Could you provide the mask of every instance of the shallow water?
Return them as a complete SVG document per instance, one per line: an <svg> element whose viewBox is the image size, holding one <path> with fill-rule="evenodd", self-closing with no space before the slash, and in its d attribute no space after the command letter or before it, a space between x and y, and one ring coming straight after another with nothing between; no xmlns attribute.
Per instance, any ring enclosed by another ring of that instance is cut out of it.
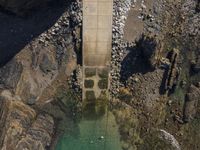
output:
<svg viewBox="0 0 200 150"><path fill-rule="evenodd" d="M61 137L60 137L56 146L56 150L123 150L121 149L120 140L120 136L119 134L117 125L115 121L114 115L110 112L105 114L101 117L97 117L96 119L89 119L83 118L79 123L77 126L73 126L70 130L72 131L70 133L68 129ZM67 126L67 121L66 124Z"/></svg>

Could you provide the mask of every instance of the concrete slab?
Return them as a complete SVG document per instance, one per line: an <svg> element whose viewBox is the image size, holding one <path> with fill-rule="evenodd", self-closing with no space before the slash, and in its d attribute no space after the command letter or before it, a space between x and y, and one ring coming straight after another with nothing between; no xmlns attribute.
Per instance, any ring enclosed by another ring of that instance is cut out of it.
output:
<svg viewBox="0 0 200 150"><path fill-rule="evenodd" d="M113 4L113 0L83 0L83 85L85 85L84 81L93 80L94 85L91 89L89 84L88 86L83 86L83 100L87 99L86 98L86 92L90 91L91 93L95 92L95 98L98 99L102 94L102 92L105 92L108 99L109 77L109 71L106 73L107 78L103 78L99 76L97 72L91 77L87 77L85 74L85 69L97 69L101 68L109 70L111 55L112 31L112 20ZM102 88L106 86L106 89ZM89 86L90 88L85 88Z"/></svg>

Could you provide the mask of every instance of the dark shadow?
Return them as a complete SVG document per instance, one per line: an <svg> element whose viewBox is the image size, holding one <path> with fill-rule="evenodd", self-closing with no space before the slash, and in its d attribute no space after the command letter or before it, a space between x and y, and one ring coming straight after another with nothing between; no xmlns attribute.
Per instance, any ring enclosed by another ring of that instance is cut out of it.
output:
<svg viewBox="0 0 200 150"><path fill-rule="evenodd" d="M123 60L121 64L121 68L120 73L121 79L119 79L123 82L127 80L131 75L139 73L144 74L148 72L151 72L155 70L155 68L152 68L152 67L149 63L148 57L150 57L143 53L145 53L144 47L141 45L145 44L143 43L148 44L143 41L142 36L140 40L136 42L136 46L132 47L129 47L127 50L127 54ZM152 49L152 53L154 51L155 47L153 47ZM149 54L147 55L151 55L153 54ZM150 49L152 48L150 47L149 47Z"/></svg>
<svg viewBox="0 0 200 150"><path fill-rule="evenodd" d="M15 15L2 10L0 12L0 67L4 66L9 60L10 60L22 49L31 41L45 31L55 24L55 23L69 5L70 2L64 2L64 0L57 0L59 1L54 1L47 3L44 8L44 5L43 7L32 10L31 11L29 15L25 17L24 18L15 16Z"/></svg>
<svg viewBox="0 0 200 150"><path fill-rule="evenodd" d="M168 77L169 68L168 68L164 71L163 76L160 87L159 88L159 93L162 95L166 93L166 88L165 90L166 85L166 81Z"/></svg>
<svg viewBox="0 0 200 150"><path fill-rule="evenodd" d="M197 0L196 8L195 9L198 14L200 11L200 0Z"/></svg>

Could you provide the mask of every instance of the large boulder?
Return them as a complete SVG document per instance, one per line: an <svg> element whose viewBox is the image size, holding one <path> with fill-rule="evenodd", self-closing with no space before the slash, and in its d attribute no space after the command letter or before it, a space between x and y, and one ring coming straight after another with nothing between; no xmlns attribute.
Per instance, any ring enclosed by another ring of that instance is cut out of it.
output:
<svg viewBox="0 0 200 150"><path fill-rule="evenodd" d="M20 14L24 14L27 11L33 8L41 5L48 1L51 1L49 0L0 0L0 5L3 9L8 10L14 13Z"/></svg>

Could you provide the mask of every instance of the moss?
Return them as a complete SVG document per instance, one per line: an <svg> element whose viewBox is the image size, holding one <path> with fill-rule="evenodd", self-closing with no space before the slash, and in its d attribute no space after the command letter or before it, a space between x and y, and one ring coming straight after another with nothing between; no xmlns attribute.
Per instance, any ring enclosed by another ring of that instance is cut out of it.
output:
<svg viewBox="0 0 200 150"><path fill-rule="evenodd" d="M96 99L94 91L90 90L92 91L86 91L86 102L95 102Z"/></svg>
<svg viewBox="0 0 200 150"><path fill-rule="evenodd" d="M99 79L98 85L100 89L107 89L108 87L108 80L106 79L101 79L100 81Z"/></svg>
<svg viewBox="0 0 200 150"><path fill-rule="evenodd" d="M109 102L108 96L106 92L107 91L102 91L99 97L98 99L97 97L95 109L96 109L96 114L99 116L104 115L106 111L108 104L108 100Z"/></svg>
<svg viewBox="0 0 200 150"><path fill-rule="evenodd" d="M91 120L91 119L95 119L104 115L106 112L108 101L108 97L106 91L102 91L99 97L97 98L95 97L94 92L95 91L86 91L86 100L84 102L84 111L83 113L84 117Z"/></svg>
<svg viewBox="0 0 200 150"><path fill-rule="evenodd" d="M81 102L80 98L76 96L76 94L73 90L60 88L57 91L57 95L55 97L56 101L55 102L65 114L71 117L72 116L76 117L72 119L76 119L75 118L79 119L80 113L82 108L79 106L81 106ZM75 114L77 115L74 115Z"/></svg>
<svg viewBox="0 0 200 150"><path fill-rule="evenodd" d="M92 80L85 80L84 84L85 88L93 88L94 84L94 81Z"/></svg>
<svg viewBox="0 0 200 150"><path fill-rule="evenodd" d="M98 73L99 77L104 79L108 79L108 73L109 75L108 69L104 68L102 69L98 69Z"/></svg>
<svg viewBox="0 0 200 150"><path fill-rule="evenodd" d="M96 69L94 68L87 68L85 69L85 73L86 79L88 77L92 77L96 75Z"/></svg>

